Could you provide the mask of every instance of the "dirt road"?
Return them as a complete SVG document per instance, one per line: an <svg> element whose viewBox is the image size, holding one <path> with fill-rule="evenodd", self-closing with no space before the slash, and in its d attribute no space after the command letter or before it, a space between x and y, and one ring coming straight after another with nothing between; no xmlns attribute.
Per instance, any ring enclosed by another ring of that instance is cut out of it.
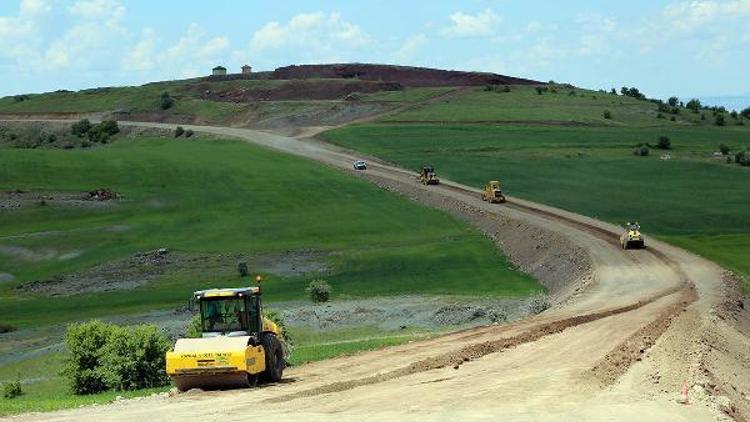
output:
<svg viewBox="0 0 750 422"><path fill-rule="evenodd" d="M617 242L619 227L557 209L513 198L501 206L481 202L478 190L445 180L440 186L425 187L416 183L414 174L369 157L369 168L362 177L423 202L438 201L440 207L461 204L486 220L535 230L533 236L559 237L584 252L590 265L555 289L559 305L535 317L509 325L482 327L392 348L310 364L289 370L286 382L250 390L185 394L169 398L155 397L54 413L19 416L18 420L173 420L192 419L228 421L262 417L287 420L346 419L389 420L410 418L444 420L466 419L557 420L714 420L728 415L740 420L750 415L750 357L748 317L729 277L717 265L682 250L648 238L648 250L623 251ZM242 139L349 171L354 160L362 157L317 141L291 138L244 129L182 125L185 129ZM555 279L555 268L540 269L529 263L529 272L541 271L549 281ZM688 384L690 404L677 403L684 383ZM124 125L172 128L168 124L119 122Z"/></svg>

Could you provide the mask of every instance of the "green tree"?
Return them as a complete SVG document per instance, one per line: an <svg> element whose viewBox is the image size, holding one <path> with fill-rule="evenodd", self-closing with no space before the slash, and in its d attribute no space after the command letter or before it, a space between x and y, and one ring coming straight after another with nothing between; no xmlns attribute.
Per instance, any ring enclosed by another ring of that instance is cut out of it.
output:
<svg viewBox="0 0 750 422"><path fill-rule="evenodd" d="M679 102L679 99L676 97L671 97L668 99L668 103L671 107L675 107L678 106Z"/></svg>
<svg viewBox="0 0 750 422"><path fill-rule="evenodd" d="M162 110L166 110L171 108L174 104L174 101L167 91L163 92L162 93L160 99L160 105Z"/></svg>

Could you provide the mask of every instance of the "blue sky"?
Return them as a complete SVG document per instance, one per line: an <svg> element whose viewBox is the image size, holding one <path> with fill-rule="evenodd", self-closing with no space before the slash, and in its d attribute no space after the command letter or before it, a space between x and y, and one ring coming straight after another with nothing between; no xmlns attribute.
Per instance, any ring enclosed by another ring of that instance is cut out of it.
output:
<svg viewBox="0 0 750 422"><path fill-rule="evenodd" d="M360 61L425 66L450 69L490 71L515 76L570 83L589 88L636 86L653 97L750 94L750 0L637 0L621 1L563 0L375 1L250 1L228 0L194 1L163 0L0 0L0 95L115 85L133 85L153 81L205 75L216 63L237 71L244 62L261 71L289 64Z"/></svg>

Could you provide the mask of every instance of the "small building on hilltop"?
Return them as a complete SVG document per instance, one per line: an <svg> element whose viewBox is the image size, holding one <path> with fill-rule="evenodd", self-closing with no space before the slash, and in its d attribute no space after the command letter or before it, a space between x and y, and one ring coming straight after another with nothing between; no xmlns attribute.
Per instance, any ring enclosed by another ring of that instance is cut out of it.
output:
<svg viewBox="0 0 750 422"><path fill-rule="evenodd" d="M246 64L241 67L241 73L246 75L252 73L252 68L251 66Z"/></svg>
<svg viewBox="0 0 750 422"><path fill-rule="evenodd" d="M227 75L227 70L225 67L221 66L217 66L212 69L212 75L215 76L223 76Z"/></svg>

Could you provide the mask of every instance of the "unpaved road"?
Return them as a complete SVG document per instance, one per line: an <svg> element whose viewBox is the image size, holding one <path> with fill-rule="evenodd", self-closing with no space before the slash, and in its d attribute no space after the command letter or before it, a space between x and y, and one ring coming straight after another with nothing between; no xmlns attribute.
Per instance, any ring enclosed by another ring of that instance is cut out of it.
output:
<svg viewBox="0 0 750 422"><path fill-rule="evenodd" d="M549 207L513 198L505 205L490 205L479 200L479 190L444 180L441 186L426 187L416 184L414 173L371 159L365 178L403 192L417 199L422 195L465 204L488 218L504 219L563 237L589 255L591 274L580 274L594 278L583 291L565 293L560 305L537 316L513 324L477 328L396 347L310 364L289 370L284 383L247 390L185 394L167 398L157 397L52 413L18 416L18 420L245 420L256 417L289 420L344 419L388 420L412 418L420 420L492 419L531 420L713 420L730 415L740 420L748 416L750 352L746 311L727 307L738 300L721 267L682 250L648 238L648 250L622 251L617 242L619 227ZM355 154L314 140L301 140L245 129L182 125L185 129L242 139L277 150L306 157L350 172ZM676 402L684 382L689 385L689 405ZM123 125L171 128L175 125L152 123L119 122Z"/></svg>

